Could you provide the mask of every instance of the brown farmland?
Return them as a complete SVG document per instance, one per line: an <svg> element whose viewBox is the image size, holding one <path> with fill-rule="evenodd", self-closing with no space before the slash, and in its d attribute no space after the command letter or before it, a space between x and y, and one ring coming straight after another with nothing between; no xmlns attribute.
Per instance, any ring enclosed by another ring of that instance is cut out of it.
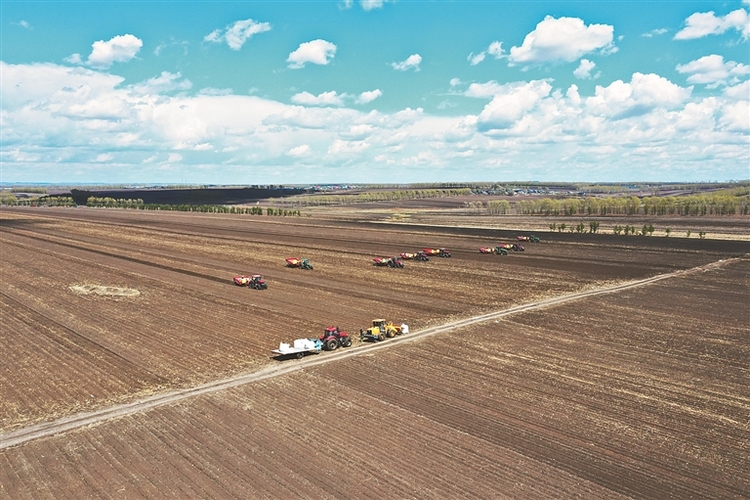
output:
<svg viewBox="0 0 750 500"><path fill-rule="evenodd" d="M4 449L0 452L0 495L12 498L152 497L527 498L571 497L600 498L741 498L750 495L746 465L750 460L749 312L750 266L748 242L560 235L541 235L545 241L508 256L480 255L477 247L510 240L514 234L501 231L378 224L363 221L182 214L86 209L17 209L0 211L2 346L0 429L6 436L35 424L280 366L302 369L157 406ZM414 335L334 353L281 362L269 357L278 342L316 335L329 323L354 332L379 316L408 323ZM528 311L420 338L419 332L458 319L699 266L706 267L651 284ZM404 269L374 268L371 259L430 246L451 248L453 258L409 263ZM270 289L258 292L231 285L233 274L263 273ZM70 287L94 285L139 293L131 296L85 294ZM315 271L284 268L284 256L310 257Z"/></svg>

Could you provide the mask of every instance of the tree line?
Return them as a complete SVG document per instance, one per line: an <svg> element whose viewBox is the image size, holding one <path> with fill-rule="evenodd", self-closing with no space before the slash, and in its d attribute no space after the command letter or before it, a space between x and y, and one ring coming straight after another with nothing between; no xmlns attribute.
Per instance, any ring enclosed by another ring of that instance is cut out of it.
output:
<svg viewBox="0 0 750 500"><path fill-rule="evenodd" d="M718 215L750 215L750 188L736 188L713 193L682 196L647 197L641 198L634 196L625 197L583 198L567 198L557 199L545 198L533 200L520 200L515 202L515 213L526 215L564 216L589 215L676 215L695 216Z"/></svg>
<svg viewBox="0 0 750 500"><path fill-rule="evenodd" d="M110 208L169 211L257 215L280 216L301 216L301 211L270 207L252 206L248 207L242 206L209 205L171 204L146 203L141 199L131 199L90 196L85 206L95 208ZM74 207L78 206L72 197L58 196L47 196L35 198L18 200L15 196L0 196L0 203L12 206Z"/></svg>
<svg viewBox="0 0 750 500"><path fill-rule="evenodd" d="M371 191L355 194L335 194L303 195L293 196L281 199L270 199L269 201L276 205L283 205L300 207L313 206L332 206L378 202L433 198L440 198L456 196L465 196L471 194L471 188L458 188L456 189L417 189L382 191Z"/></svg>

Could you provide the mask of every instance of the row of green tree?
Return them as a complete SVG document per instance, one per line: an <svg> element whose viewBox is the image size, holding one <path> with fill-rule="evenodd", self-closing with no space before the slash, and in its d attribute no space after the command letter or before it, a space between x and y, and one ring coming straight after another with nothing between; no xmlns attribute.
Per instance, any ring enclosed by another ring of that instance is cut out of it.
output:
<svg viewBox="0 0 750 500"><path fill-rule="evenodd" d="M471 188L460 188L456 189L418 189L383 191L371 191L355 194L332 194L302 195L270 200L275 204L288 205L300 207L309 206L331 206L357 204L386 201L395 201L416 199L439 198L458 196L466 196L471 194Z"/></svg>
<svg viewBox="0 0 750 500"><path fill-rule="evenodd" d="M649 197L640 198L635 196L624 197L584 198L577 198L521 200L515 202L515 210L516 214L553 216L600 215L685 215L694 216L717 215L750 215L750 198L747 192L749 188L737 188L708 194L681 196Z"/></svg>
<svg viewBox="0 0 750 500"><path fill-rule="evenodd" d="M555 231L562 232L566 231L573 233L573 232L582 234L583 233L596 233L599 231L600 223L597 221L592 221L588 223L588 231L584 222L581 222L575 226L573 225L568 226L566 223L559 223L561 224L551 223L549 226L551 231Z"/></svg>
<svg viewBox="0 0 750 500"><path fill-rule="evenodd" d="M585 223L581 222L576 225L569 225L565 223L551 223L549 227L551 231L577 233L595 233L599 232L600 223L597 221L592 221L588 223L588 230ZM626 236L631 235L652 236L655 230L654 224L645 224L639 229L634 225L618 225L613 226L613 233L617 235L622 235ZM672 229L668 227L664 230L666 237L672 235ZM706 231L699 231L698 235L700 239L704 239L706 235ZM688 238L692 235L692 230L686 230L686 237Z"/></svg>
<svg viewBox="0 0 750 500"><path fill-rule="evenodd" d="M14 195L5 194L0 196L0 204L11 206L39 206L62 207L73 207L77 206L72 197L58 196L45 196L30 198L21 198L19 199Z"/></svg>
<svg viewBox="0 0 750 500"><path fill-rule="evenodd" d="M287 216L301 216L300 210L293 210L271 207L251 206L199 205L180 204L178 205L166 204L144 203L142 199L117 199L109 197L92 197L87 199L87 206L94 208L112 208L191 212L239 214L252 215ZM4 196L0 198L0 204L15 206L77 207L72 197L56 196L47 196L35 198L18 200L15 196Z"/></svg>
<svg viewBox="0 0 750 500"><path fill-rule="evenodd" d="M299 210L292 210L270 207L252 206L248 207L244 206L210 205L170 204L144 203L142 199L117 199L106 197L101 198L92 196L87 199L87 206L92 207L117 208L149 210L174 211L208 213L218 213L252 215L298 216L302 216Z"/></svg>

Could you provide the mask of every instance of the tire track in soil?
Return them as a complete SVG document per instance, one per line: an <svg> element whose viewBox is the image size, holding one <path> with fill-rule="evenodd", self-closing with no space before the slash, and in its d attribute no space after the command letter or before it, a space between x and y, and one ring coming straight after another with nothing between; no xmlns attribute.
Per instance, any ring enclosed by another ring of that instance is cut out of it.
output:
<svg viewBox="0 0 750 500"><path fill-rule="evenodd" d="M228 284L228 278L216 276L202 272L187 269L127 255L122 251L118 252L106 250L104 246L97 248L71 243L63 236L59 236L50 232L23 230L16 229L12 232L0 229L0 232L6 232L32 240L44 242L84 252L89 252L113 259L151 267L192 277L203 279L222 284ZM207 262L183 257L179 257L154 250L139 249L138 255L144 255L198 267L207 267ZM263 276L272 277L274 282L290 285L301 283L299 277L295 276L291 278L285 277L277 272L264 272ZM347 291L347 295L363 299L369 299L370 295L355 288ZM315 286L319 290L330 292L339 292L340 288L316 282ZM236 270L225 265L211 265L213 269L223 270L229 275L237 275ZM411 300L401 297L400 304L417 307L423 304L417 300ZM340 251L336 252L354 255L366 255L365 253L352 251ZM5 243L20 245L19 243L7 241Z"/></svg>
<svg viewBox="0 0 750 500"><path fill-rule="evenodd" d="M272 378L354 356L372 353L379 350L392 348L402 343L412 342L479 323L501 318L522 312L550 307L594 296L618 292L647 285L668 279L718 268L741 259L737 257L717 261L693 268L654 276L640 280L575 293L515 306L504 310L487 313L427 328L404 337L396 337L387 342L370 345L361 345L352 349L330 353L321 359L307 359L285 366L271 366L262 370L204 384L191 388L173 391L105 409L80 414L19 429L0 435L0 450L20 445L33 440L56 435L86 426L98 424L107 420L138 413L154 408L186 399Z"/></svg>
<svg viewBox="0 0 750 500"><path fill-rule="evenodd" d="M99 352L104 353L108 361L114 360L118 360L130 368L136 373L143 374L152 380L150 381L157 384L165 384L171 381L151 371L106 346L87 337L60 321L54 319L44 312L39 309L23 303L19 301L4 291L0 291L0 295L6 300L13 303L15 308L22 310L27 310L43 318L49 324L56 325L59 329L65 333L65 336L56 336L44 331L40 330L40 333L54 343L67 348L73 345L76 350L84 351Z"/></svg>
<svg viewBox="0 0 750 500"><path fill-rule="evenodd" d="M126 222L112 222L102 223L94 219L67 217L52 214L50 218L66 221L74 221L110 227L117 226L129 229L133 228L151 231L165 231L178 236L187 236L204 237L210 234L212 239L233 242L246 242L249 234L255 238L260 235L269 238L255 241L261 243L270 243L277 242L279 236L287 236L286 232L272 229L260 230L255 226L251 230L244 228L238 229L231 227L185 222L155 222L142 221L135 223L130 219ZM303 239L321 242L321 246L307 245L310 249L324 250L330 248L330 242L336 242L346 244L352 244L351 238L305 234ZM374 237L365 241L371 246L380 246L386 248L381 254L389 254L389 249L395 245L391 241L384 243L379 237ZM380 252L363 252L341 248L336 251L343 254L360 255L376 255ZM288 226L306 228L311 228L307 225L285 222L284 227ZM372 231L381 230L379 226L360 228L366 231ZM35 228L34 232L46 234L52 231ZM398 232L403 235L415 235L401 228ZM346 229L338 226L327 226L336 229ZM263 224L269 221L250 221ZM11 232L4 228L0 231ZM191 232L190 229L201 232ZM19 227L12 230L18 231Z"/></svg>

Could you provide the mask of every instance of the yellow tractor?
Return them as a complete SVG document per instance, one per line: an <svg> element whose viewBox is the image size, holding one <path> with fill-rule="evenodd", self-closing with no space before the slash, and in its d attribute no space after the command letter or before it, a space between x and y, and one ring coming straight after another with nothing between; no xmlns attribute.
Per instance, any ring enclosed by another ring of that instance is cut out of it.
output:
<svg viewBox="0 0 750 500"><path fill-rule="evenodd" d="M365 329L367 330L360 329L360 340L373 340L380 341L385 340L386 337L391 338L398 334L402 334L402 327L386 321L385 319L375 319L372 323L372 327Z"/></svg>

